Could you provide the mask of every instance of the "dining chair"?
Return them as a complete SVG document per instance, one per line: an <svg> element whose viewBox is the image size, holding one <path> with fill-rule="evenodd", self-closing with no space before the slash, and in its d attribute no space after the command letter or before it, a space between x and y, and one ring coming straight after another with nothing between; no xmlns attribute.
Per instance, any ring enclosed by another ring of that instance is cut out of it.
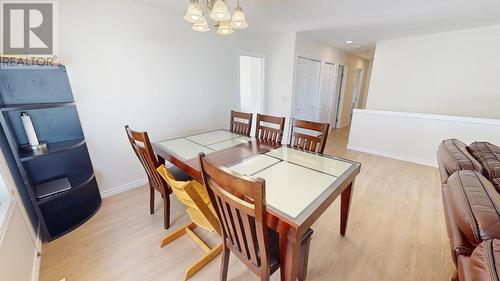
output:
<svg viewBox="0 0 500 281"><path fill-rule="evenodd" d="M255 138L259 139L259 140L273 143L280 144L282 140L284 131L285 123L285 117L279 117L261 114L257 114L256 125Z"/></svg>
<svg viewBox="0 0 500 281"><path fill-rule="evenodd" d="M321 123L315 122L296 119L291 119L289 145L296 148L313 152L322 153L324 152L329 130L329 123Z"/></svg>
<svg viewBox="0 0 500 281"><path fill-rule="evenodd" d="M253 178L237 174L225 168L216 166L201 153L199 157L204 183L222 227L223 246L220 281L226 281L227 277L230 253L231 252L240 259L243 263L263 280L269 280L271 274L275 272L280 266L279 251L279 236L277 232L268 228L266 222L267 212L265 200L265 180L258 178ZM312 232L310 228L302 239L301 255L308 254ZM301 262L299 270L299 281L305 281L307 269L307 256L301 256Z"/></svg>
<svg viewBox="0 0 500 281"><path fill-rule="evenodd" d="M230 123L230 131L236 134L237 134L249 137L250 135L252 123L253 114L251 113L240 112L231 110Z"/></svg>
<svg viewBox="0 0 500 281"><path fill-rule="evenodd" d="M171 192L170 188L167 184L156 171L156 170L160 165L153 151L147 132L133 130L127 124L125 128L129 142L147 174L150 190L150 214L154 214L155 190L159 192L162 196L164 205L163 209L164 215L164 228L167 229L170 227L170 200L169 196ZM176 167L172 167L170 172L175 175L176 178L180 180L191 178Z"/></svg>
<svg viewBox="0 0 500 281"><path fill-rule="evenodd" d="M211 232L216 231L222 237L220 225L213 208L208 194L204 186L194 180L186 181L177 181L165 166L161 165L157 170L158 174L168 183L177 199L186 206L186 211L190 218L191 222L185 226L166 236L162 239L160 247L164 247L187 233L191 238L206 254L185 270L184 280L188 279L201 269L213 259L221 253L223 247L221 243L213 248L211 248L203 242L200 237L196 235L193 231L197 226Z"/></svg>

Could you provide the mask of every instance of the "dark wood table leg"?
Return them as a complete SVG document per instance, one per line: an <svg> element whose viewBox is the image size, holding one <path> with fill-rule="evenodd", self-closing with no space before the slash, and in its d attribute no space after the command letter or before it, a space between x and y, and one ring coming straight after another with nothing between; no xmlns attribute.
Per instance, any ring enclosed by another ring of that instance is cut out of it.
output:
<svg viewBox="0 0 500 281"><path fill-rule="evenodd" d="M346 228L347 226L349 213L350 209L350 205L351 201L354 182L351 182L347 188L342 192L341 197L341 205L340 232L341 236L345 236Z"/></svg>
<svg viewBox="0 0 500 281"><path fill-rule="evenodd" d="M297 234L296 229L290 228L286 231L280 232L280 265L281 281L295 281L297 280L299 264L300 260L300 250L301 242Z"/></svg>

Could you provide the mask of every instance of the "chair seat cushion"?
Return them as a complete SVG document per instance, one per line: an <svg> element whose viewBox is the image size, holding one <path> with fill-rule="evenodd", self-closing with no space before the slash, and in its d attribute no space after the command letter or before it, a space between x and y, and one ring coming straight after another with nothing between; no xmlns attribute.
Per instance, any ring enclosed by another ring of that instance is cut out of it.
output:
<svg viewBox="0 0 500 281"><path fill-rule="evenodd" d="M483 242L475 249L470 258L463 259L463 262L459 263L459 276L462 278L461 281L499 281L500 261L500 240L493 239L495 240L488 240Z"/></svg>
<svg viewBox="0 0 500 281"><path fill-rule="evenodd" d="M177 181L190 181L192 178L188 175L182 171L182 170L175 166L171 166L167 168L169 171Z"/></svg>
<svg viewBox="0 0 500 281"><path fill-rule="evenodd" d="M270 255L270 269L271 273L275 271L279 268L280 264L279 242L279 234L275 231L271 229L268 230L269 235ZM309 228L306 232L302 237L301 242L302 246L310 240L313 234L313 230Z"/></svg>
<svg viewBox="0 0 500 281"><path fill-rule="evenodd" d="M441 173L442 183L446 183L448 176L459 170L474 170L482 173L482 167L480 163L470 154L467 148L466 144L456 139L450 139L442 142L439 147L437 153Z"/></svg>
<svg viewBox="0 0 500 281"><path fill-rule="evenodd" d="M496 189L500 192L500 147L487 142L473 142L468 148L474 158L476 158L483 167L483 174L492 182Z"/></svg>
<svg viewBox="0 0 500 281"><path fill-rule="evenodd" d="M482 175L474 171L467 170L463 170L455 173L449 177L447 186L451 211L453 212L458 226L464 235L472 245L476 246L483 241L495 238L500 238L500 195L489 181Z"/></svg>
<svg viewBox="0 0 500 281"><path fill-rule="evenodd" d="M275 231L271 229L268 229L268 237L269 247L270 247L269 251L270 261L269 259L270 267L270 272L272 273L276 271L279 267L280 266L279 239L279 234Z"/></svg>

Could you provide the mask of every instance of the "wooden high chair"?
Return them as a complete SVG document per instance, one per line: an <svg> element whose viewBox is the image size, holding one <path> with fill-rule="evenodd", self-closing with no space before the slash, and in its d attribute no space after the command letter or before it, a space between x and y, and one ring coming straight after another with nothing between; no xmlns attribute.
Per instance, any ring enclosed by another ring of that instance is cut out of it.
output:
<svg viewBox="0 0 500 281"><path fill-rule="evenodd" d="M192 230L198 226L210 232L216 231L222 237L220 225L210 200L208 193L203 185L194 180L188 181L177 181L165 166L166 165L162 165L157 168L158 173L162 176L171 188L177 199L186 206L186 210L192 222L165 237L161 240L161 248L186 234L190 236L206 254L192 265L186 269L184 280L188 279L221 253L223 247L222 243L213 248L208 247Z"/></svg>

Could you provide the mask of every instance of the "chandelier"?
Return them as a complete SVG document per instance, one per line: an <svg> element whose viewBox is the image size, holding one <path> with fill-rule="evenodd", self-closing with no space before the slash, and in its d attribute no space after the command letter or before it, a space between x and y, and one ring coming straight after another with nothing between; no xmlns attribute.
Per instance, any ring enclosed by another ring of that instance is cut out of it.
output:
<svg viewBox="0 0 500 281"><path fill-rule="evenodd" d="M245 16L238 0L232 15L230 14L228 6L224 0L191 0L184 19L193 24L192 29L198 32L206 32L210 31L210 27L207 18L211 20L212 26L216 28L217 34L222 35L228 35L233 33L235 29L246 29L248 26Z"/></svg>

